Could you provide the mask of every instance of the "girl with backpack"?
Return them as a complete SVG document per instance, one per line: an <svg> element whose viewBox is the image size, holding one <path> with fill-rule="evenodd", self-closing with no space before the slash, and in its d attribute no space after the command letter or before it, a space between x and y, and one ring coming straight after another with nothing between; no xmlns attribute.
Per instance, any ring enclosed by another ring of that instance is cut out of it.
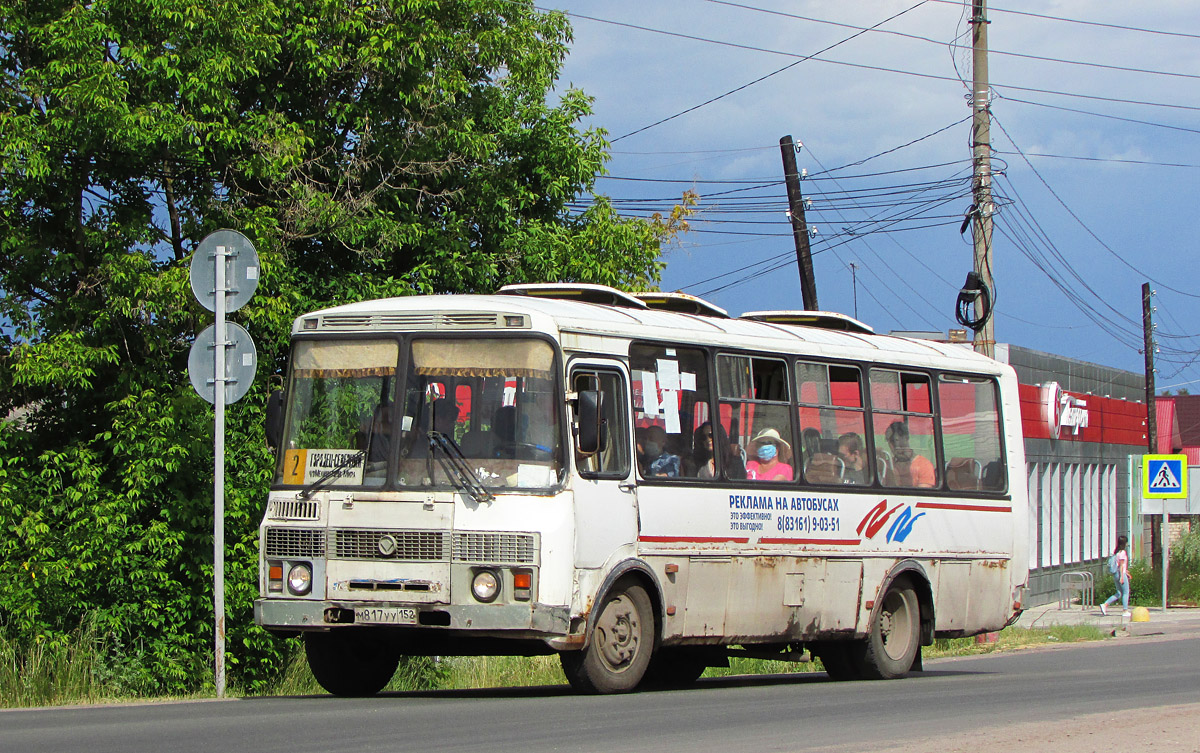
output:
<svg viewBox="0 0 1200 753"><path fill-rule="evenodd" d="M1123 606L1123 617L1131 617L1129 609L1130 581L1128 569L1128 554L1125 550L1128 540L1127 536L1121 534L1117 539L1115 550L1108 560L1108 568L1113 576L1116 592L1105 601L1100 607L1102 614L1107 615L1107 606L1120 598Z"/></svg>

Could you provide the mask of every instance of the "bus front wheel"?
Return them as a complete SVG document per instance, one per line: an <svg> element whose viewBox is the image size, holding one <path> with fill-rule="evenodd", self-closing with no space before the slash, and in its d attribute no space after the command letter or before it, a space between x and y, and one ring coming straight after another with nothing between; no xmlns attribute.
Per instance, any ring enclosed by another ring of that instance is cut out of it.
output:
<svg viewBox="0 0 1200 753"><path fill-rule="evenodd" d="M561 653L560 658L565 675L573 688L585 692L601 694L627 692L637 687L648 667L655 642L655 623L650 600L644 588L634 582L622 581L615 585L604 598L592 629L588 646L584 650Z"/></svg>
<svg viewBox="0 0 1200 753"><path fill-rule="evenodd" d="M361 697L375 695L387 685L398 667L399 655L377 630L342 629L324 633L305 633L304 640L306 657L314 678L325 690L334 695L350 697Z"/></svg>
<svg viewBox="0 0 1200 753"><path fill-rule="evenodd" d="M868 679L893 679L905 676L913 664L920 645L920 609L916 592L906 578L900 578L891 585L873 619L867 640L858 646L858 669L861 676Z"/></svg>

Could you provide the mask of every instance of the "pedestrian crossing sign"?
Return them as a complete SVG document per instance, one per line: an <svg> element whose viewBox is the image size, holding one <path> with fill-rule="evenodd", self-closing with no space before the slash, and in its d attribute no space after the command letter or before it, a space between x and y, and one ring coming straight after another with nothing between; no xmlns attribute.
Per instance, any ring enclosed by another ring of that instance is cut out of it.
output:
<svg viewBox="0 0 1200 753"><path fill-rule="evenodd" d="M1142 456L1143 498L1187 498L1188 463L1186 455L1156 455L1148 454Z"/></svg>

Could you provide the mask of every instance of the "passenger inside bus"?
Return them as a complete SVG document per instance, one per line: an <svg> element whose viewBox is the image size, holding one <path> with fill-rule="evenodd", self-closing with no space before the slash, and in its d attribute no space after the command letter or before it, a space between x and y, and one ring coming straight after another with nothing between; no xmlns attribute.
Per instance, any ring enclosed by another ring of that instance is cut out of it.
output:
<svg viewBox="0 0 1200 753"><path fill-rule="evenodd" d="M443 397L430 402L421 417L422 430L414 438L409 457L416 458L421 458L429 456L429 444L427 432L430 428L454 440L455 427L459 414L459 407L455 401Z"/></svg>
<svg viewBox="0 0 1200 753"><path fill-rule="evenodd" d="M393 425L392 418L392 406L389 402L376 406L371 415L370 419L364 420L354 438L354 445L357 449L365 451L367 456L367 462L386 462L390 452Z"/></svg>
<svg viewBox="0 0 1200 753"><path fill-rule="evenodd" d="M903 421L897 420L885 429L885 438L891 448L893 469L890 485L905 487L930 488L936 486L936 475L933 464L928 458L915 452L911 446L909 428Z"/></svg>
<svg viewBox="0 0 1200 753"><path fill-rule="evenodd" d="M644 477L679 477L681 470L681 462L680 457L666 451L667 434L663 426L652 425L638 430L637 437L637 443L638 463Z"/></svg>
<svg viewBox="0 0 1200 753"><path fill-rule="evenodd" d="M715 428L711 422L704 422L693 435L693 447L691 455L685 460L683 470L684 475L703 479L712 479L717 477L718 469L715 463L715 456L719 451L721 458L721 467L728 479L742 479L746 477L745 465L739 452L735 452L734 447L729 441L723 427L718 424Z"/></svg>
<svg viewBox="0 0 1200 753"><path fill-rule="evenodd" d="M512 459L516 457L516 437L517 419L515 406L505 405L497 409L493 417L491 426L492 454L497 458Z"/></svg>
<svg viewBox="0 0 1200 753"><path fill-rule="evenodd" d="M775 428L766 428L753 438L749 448L752 459L746 463L747 478L759 480L793 480L794 470L791 464L792 452L790 444L784 440Z"/></svg>
<svg viewBox="0 0 1200 753"><path fill-rule="evenodd" d="M870 482L866 461L866 455L861 436L853 432L847 432L838 438L838 454L844 465L842 476L843 483L847 484L864 485Z"/></svg>

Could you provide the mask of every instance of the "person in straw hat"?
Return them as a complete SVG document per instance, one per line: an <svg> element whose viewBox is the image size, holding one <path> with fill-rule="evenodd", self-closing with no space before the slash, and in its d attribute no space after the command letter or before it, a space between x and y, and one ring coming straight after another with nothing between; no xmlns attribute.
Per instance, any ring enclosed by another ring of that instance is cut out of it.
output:
<svg viewBox="0 0 1200 753"><path fill-rule="evenodd" d="M792 480L794 476L793 468L790 463L792 455L790 444L784 440L775 428L767 428L758 433L751 442L749 449L751 458L746 464L747 478L762 480Z"/></svg>

